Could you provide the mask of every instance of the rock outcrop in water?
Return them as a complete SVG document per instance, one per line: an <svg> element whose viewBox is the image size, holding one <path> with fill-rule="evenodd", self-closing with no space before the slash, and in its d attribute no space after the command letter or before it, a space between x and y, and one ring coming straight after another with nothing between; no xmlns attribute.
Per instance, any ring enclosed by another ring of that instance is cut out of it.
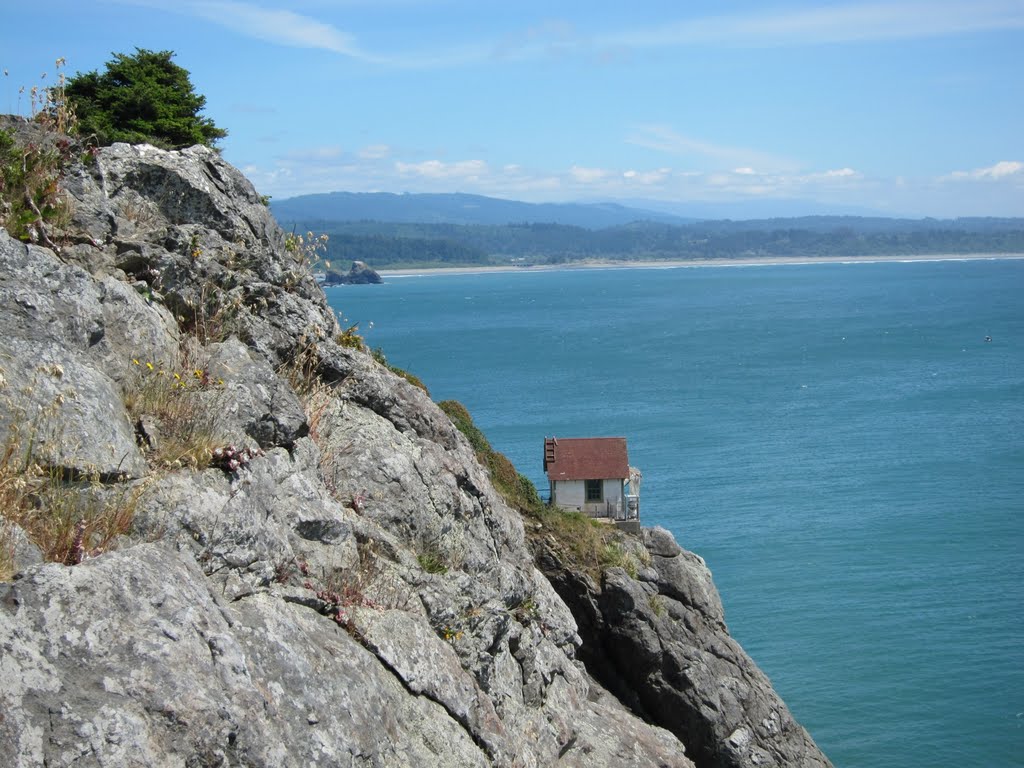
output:
<svg viewBox="0 0 1024 768"><path fill-rule="evenodd" d="M339 272L328 271L322 284L329 286L347 284L379 284L384 282L377 272L368 266L365 262L357 260L353 262L349 272L345 274L337 273Z"/></svg>
<svg viewBox="0 0 1024 768"><path fill-rule="evenodd" d="M5 458L4 493L25 506L6 510L0 540L14 579L0 585L0 764L14 766L335 766L747 766L828 764L742 650L728 637L710 575L698 558L679 550L664 531L644 534L652 563L633 580L621 569L606 570L599 585L562 566L555 551L534 547L545 572L537 569L520 515L500 497L466 439L425 393L379 364L345 337L309 271L284 246L284 236L249 183L213 151L200 147L177 152L118 144L68 171L63 182L72 202L71 225L52 235L61 252L15 241L0 229L0 433L26 462ZM38 531L54 530L59 517L74 536L57 561Z"/></svg>

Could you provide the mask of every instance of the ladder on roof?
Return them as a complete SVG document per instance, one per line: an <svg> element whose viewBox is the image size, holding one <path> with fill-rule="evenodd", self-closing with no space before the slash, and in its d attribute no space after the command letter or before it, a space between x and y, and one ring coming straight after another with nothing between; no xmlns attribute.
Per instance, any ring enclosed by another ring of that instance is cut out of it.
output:
<svg viewBox="0 0 1024 768"><path fill-rule="evenodd" d="M545 438L544 463L545 470L549 464L554 462L555 458L555 454L556 438Z"/></svg>

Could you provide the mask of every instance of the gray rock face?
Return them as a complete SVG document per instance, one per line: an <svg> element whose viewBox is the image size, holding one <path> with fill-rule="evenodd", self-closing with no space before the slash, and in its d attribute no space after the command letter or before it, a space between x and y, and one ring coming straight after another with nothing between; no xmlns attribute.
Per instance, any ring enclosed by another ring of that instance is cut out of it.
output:
<svg viewBox="0 0 1024 768"><path fill-rule="evenodd" d="M65 183L74 208L73 228L92 245L73 252L80 265L107 264L143 285L168 308L182 327L212 341L235 335L260 352L274 367L293 358L306 339L325 339L337 333L337 322L301 256L285 251L285 238L250 183L213 150L198 146L172 153L146 145L117 144L102 150L93 165L72 169Z"/></svg>
<svg viewBox="0 0 1024 768"><path fill-rule="evenodd" d="M275 446L289 446L308 432L305 414L301 403L295 393L265 360L252 352L235 337L211 346L208 364L209 376L224 382L225 404L230 421L239 425L243 434L235 437L240 441L249 436L264 448Z"/></svg>
<svg viewBox="0 0 1024 768"><path fill-rule="evenodd" d="M693 766L688 755L762 754L782 765L787 754L767 737L798 729L726 634L716 590L698 557L682 552L663 531L647 534L652 560L642 583L609 571L600 589L562 574L549 581L535 566L519 516L497 494L466 440L431 399L364 353L337 344L338 324L318 287L244 177L209 150L198 147L179 152L115 144L64 179L75 213L59 253L0 237L0 438L32 426L34 459L96 480L65 485L67 498L126 498L132 525L103 553L84 543L74 566L42 563L31 525L2 527L16 579L0 586L0 764L16 766L307 766ZM212 425L205 451L233 442L242 458L233 465L159 461L153 446L167 440L171 420L137 392L139 376L171 384L159 398L188 397L184 415ZM655 716L658 696L721 713L720 721L692 731ZM606 645L608 691L588 671L594 641ZM643 679L628 676L621 660L631 652L644 660ZM666 611L651 614L648 597L660 594ZM638 689L628 697L614 684L628 680ZM672 688L685 677L694 690Z"/></svg>
<svg viewBox="0 0 1024 768"><path fill-rule="evenodd" d="M71 568L54 565L39 567L0 593L0 645L4 652L3 718L0 722L0 759L8 766L338 765L412 765L483 766L489 763L468 733L435 701L410 694L400 680L342 628L308 608L261 593L227 602L214 593L191 557L156 545L142 545Z"/></svg>
<svg viewBox="0 0 1024 768"><path fill-rule="evenodd" d="M141 299L115 282L97 281L82 269L62 262L49 250L16 242L4 230L0 230L0 328L0 371L5 385L0 389L6 407L0 410L0 429L21 428L24 440L35 443L35 458L40 464L86 473L142 475L146 465L135 441L134 430L124 410L116 379L128 366L128 357L116 361L118 346L130 355L122 330L109 332L108 318L118 317L114 324L149 316L134 348L136 354L150 355L157 360L175 341L158 310L147 312Z"/></svg>
<svg viewBox="0 0 1024 768"><path fill-rule="evenodd" d="M600 586L561 565L557 555L548 547L539 556L557 589L574 611L584 640L581 654L590 670L643 717L672 731L687 745L688 753L697 765L719 768L762 768L766 766L824 768L831 765L770 686L770 682L728 633L716 588L702 559L678 546L668 530L643 529L643 542L651 559L651 567L632 579L621 567L605 571Z"/></svg>

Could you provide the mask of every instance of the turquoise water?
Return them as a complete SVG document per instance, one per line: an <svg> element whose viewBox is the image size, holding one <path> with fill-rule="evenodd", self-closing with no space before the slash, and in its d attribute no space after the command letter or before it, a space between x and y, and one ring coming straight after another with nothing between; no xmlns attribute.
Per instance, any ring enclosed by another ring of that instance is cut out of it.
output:
<svg viewBox="0 0 1024 768"><path fill-rule="evenodd" d="M544 436L625 435L632 463L644 472L640 509L646 525L661 524L707 560L722 595L730 631L764 670L796 716L840 768L1024 766L1024 261L997 260L556 272L389 278L385 285L329 288L331 304L345 317L362 323L368 344L384 348L390 362L421 375L435 399L462 400L494 445L545 490L541 461Z"/></svg>

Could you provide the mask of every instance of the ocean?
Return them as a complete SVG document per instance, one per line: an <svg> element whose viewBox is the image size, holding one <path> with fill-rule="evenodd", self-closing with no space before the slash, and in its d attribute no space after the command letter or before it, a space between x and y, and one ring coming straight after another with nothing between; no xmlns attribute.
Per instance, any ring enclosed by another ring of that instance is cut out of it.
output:
<svg viewBox="0 0 1024 768"><path fill-rule="evenodd" d="M349 323L358 321L368 346L382 348L389 362L419 374L435 398L463 401L491 442L544 492L543 437L626 436L631 464L642 470L641 521L670 529L681 545L705 557L720 590L730 631L765 672L797 718L838 768L978 767L1024 766L1024 260L985 260L586 270L388 277L384 285L328 288L330 303Z"/></svg>

